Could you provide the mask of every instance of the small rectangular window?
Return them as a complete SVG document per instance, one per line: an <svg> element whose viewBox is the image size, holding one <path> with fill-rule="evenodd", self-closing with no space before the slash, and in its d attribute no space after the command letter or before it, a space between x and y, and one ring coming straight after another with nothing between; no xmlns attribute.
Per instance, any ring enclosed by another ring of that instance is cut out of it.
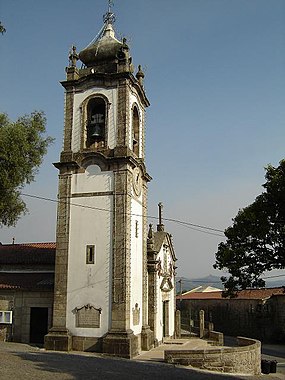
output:
<svg viewBox="0 0 285 380"><path fill-rule="evenodd" d="M95 245L87 245L86 248L86 264L94 264L95 262Z"/></svg>
<svg viewBox="0 0 285 380"><path fill-rule="evenodd" d="M11 324L12 322L12 311L0 311L0 324Z"/></svg>
<svg viewBox="0 0 285 380"><path fill-rule="evenodd" d="M135 237L138 238L138 221L135 221Z"/></svg>

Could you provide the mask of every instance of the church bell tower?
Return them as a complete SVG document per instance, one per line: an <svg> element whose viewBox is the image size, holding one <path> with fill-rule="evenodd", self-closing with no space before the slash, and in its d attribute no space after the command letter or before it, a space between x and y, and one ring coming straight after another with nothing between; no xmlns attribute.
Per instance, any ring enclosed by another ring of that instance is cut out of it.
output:
<svg viewBox="0 0 285 380"><path fill-rule="evenodd" d="M69 65L66 69L66 80L61 83L65 90L65 108L64 141L59 163L54 164L59 171L58 209L57 214L57 238L53 325L45 339L45 348L53 350L79 350L98 351L129 358L134 356L142 349L150 349L154 339L148 325L147 246L147 184L151 179L145 168L145 110L149 105L143 86L144 74L139 66L135 73L126 39L121 41L116 38L113 26L115 19L110 7L104 18L104 24L97 38L78 54L74 46L70 53ZM82 62L81 68L77 68L78 60Z"/></svg>

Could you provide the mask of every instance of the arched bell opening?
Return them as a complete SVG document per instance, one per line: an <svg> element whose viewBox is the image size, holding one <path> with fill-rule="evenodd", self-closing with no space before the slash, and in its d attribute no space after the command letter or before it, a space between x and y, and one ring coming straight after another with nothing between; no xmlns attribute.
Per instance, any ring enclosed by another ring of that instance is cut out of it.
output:
<svg viewBox="0 0 285 380"><path fill-rule="evenodd" d="M132 112L132 124L133 140L132 145L133 143L133 151L138 157L139 155L139 150L140 130L139 125L140 123L139 118L139 114L138 110L136 106L134 106Z"/></svg>
<svg viewBox="0 0 285 380"><path fill-rule="evenodd" d="M92 145L104 147L105 143L106 125L106 102L101 97L97 97L89 100L87 107L87 123L86 127L87 133L87 139L86 144L88 148Z"/></svg>

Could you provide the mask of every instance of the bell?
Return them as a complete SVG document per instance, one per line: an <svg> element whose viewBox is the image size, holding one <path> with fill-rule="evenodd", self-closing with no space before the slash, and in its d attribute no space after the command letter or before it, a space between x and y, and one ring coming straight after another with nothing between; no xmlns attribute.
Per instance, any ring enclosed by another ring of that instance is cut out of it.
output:
<svg viewBox="0 0 285 380"><path fill-rule="evenodd" d="M103 138L103 126L100 124L94 124L90 123L88 127L89 133L89 137L94 139Z"/></svg>

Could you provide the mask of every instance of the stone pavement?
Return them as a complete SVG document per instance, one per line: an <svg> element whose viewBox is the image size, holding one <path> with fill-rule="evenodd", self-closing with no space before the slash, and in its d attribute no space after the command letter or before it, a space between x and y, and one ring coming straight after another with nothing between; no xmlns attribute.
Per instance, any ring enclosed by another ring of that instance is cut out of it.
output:
<svg viewBox="0 0 285 380"><path fill-rule="evenodd" d="M156 361L164 362L164 351L166 350L177 349L181 350L186 349L184 350L205 349L216 348L216 347L209 345L207 341L197 338L192 338L190 339L169 339L165 340L163 344L149 351L142 351L142 353L133 359L135 360L152 361Z"/></svg>
<svg viewBox="0 0 285 380"><path fill-rule="evenodd" d="M142 359L142 357L135 360L112 358L99 354L74 352L68 353L48 351L24 344L5 342L0 342L0 380L11 380L15 379L24 380L99 380L163 380L219 380L232 379L255 380L276 380L285 379L284 377L270 375L252 376L246 376L221 374L182 367ZM205 341L197 342L197 347L201 348L200 344L204 345ZM155 349L154 352L160 351Z"/></svg>

